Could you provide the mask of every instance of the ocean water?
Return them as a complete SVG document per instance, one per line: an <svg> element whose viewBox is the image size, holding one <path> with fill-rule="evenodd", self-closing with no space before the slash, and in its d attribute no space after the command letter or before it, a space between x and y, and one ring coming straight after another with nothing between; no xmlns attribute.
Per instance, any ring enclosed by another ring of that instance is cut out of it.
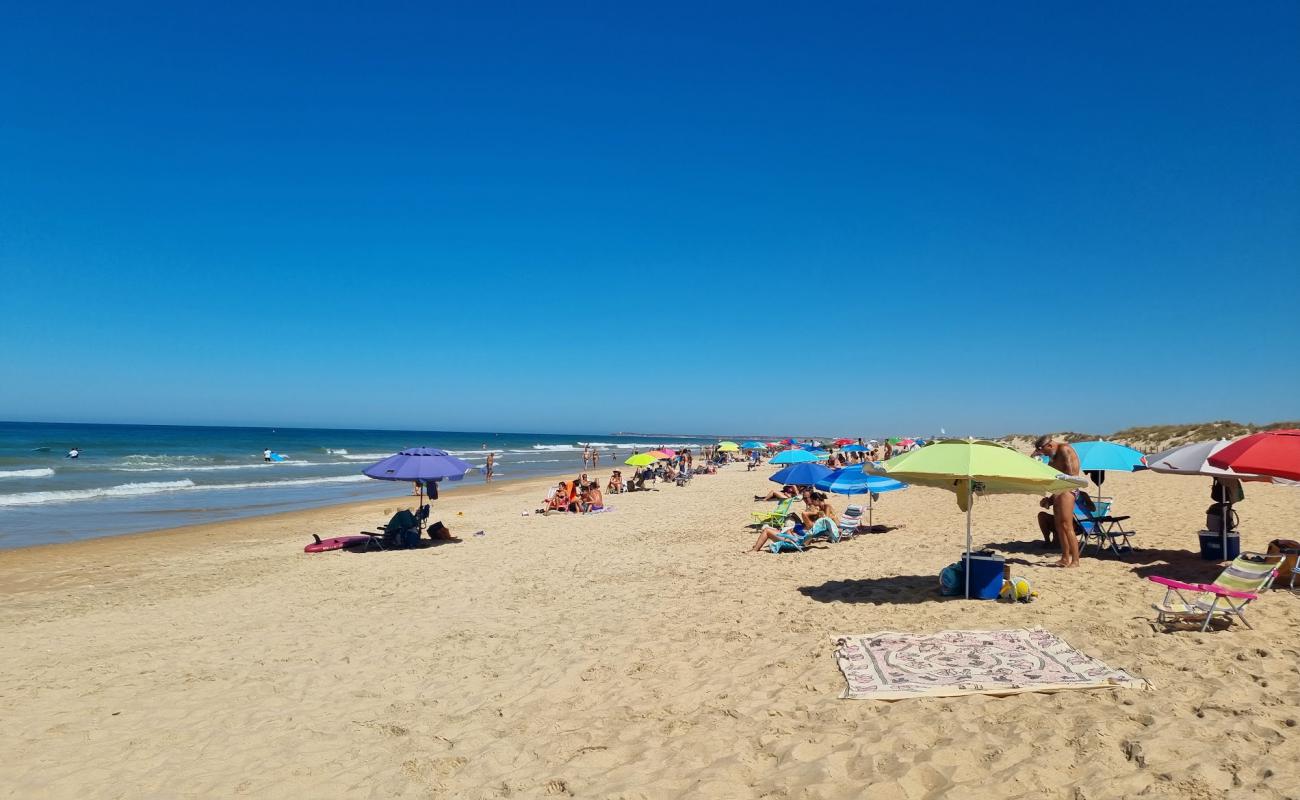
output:
<svg viewBox="0 0 1300 800"><path fill-rule="evenodd" d="M363 468L410 445L439 447L481 468L489 451L496 453L496 481L581 471L583 444L591 444L602 454L596 473L605 474L634 450L645 451L659 446L698 447L716 442L712 439L677 437L668 442L639 437L513 433L112 425L0 422L0 549L137 532L408 493L411 485L370 479L360 474ZM480 472L471 472L460 482L443 481L444 491L484 481ZM264 448L286 456L281 463L264 463ZM65 457L72 447L81 449L79 459Z"/></svg>

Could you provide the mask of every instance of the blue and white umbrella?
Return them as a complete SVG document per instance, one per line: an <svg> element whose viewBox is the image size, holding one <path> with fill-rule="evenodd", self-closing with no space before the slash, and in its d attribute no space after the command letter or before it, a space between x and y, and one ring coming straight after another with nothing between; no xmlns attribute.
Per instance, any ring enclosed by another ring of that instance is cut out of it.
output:
<svg viewBox="0 0 1300 800"><path fill-rule="evenodd" d="M869 514L868 528L873 525L873 514L874 498L879 494L908 488L908 484L887 477L863 473L863 465L855 465L836 470L814 484L818 489L844 495L869 494L868 510Z"/></svg>

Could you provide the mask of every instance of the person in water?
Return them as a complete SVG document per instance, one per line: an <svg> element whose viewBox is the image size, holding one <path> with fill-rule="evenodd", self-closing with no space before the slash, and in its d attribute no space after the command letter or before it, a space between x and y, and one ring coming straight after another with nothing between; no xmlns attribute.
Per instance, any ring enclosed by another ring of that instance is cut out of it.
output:
<svg viewBox="0 0 1300 800"><path fill-rule="evenodd" d="M1045 509L1051 509L1051 514L1046 511L1038 513L1038 522L1046 543L1050 545L1054 539L1061 549L1062 555L1057 567L1079 567L1079 543L1074 531L1073 509L1077 491L1065 491L1043 498L1039 504ZM1049 456L1048 464L1059 472L1071 476L1080 476L1080 463L1076 451L1067 442L1046 434L1036 439L1034 454Z"/></svg>
<svg viewBox="0 0 1300 800"><path fill-rule="evenodd" d="M263 458L264 462L270 462L271 460L272 451L269 449L264 449L263 454Z"/></svg>
<svg viewBox="0 0 1300 800"><path fill-rule="evenodd" d="M485 472L485 479L491 479L494 474L495 456L494 452L489 452L486 457Z"/></svg>
<svg viewBox="0 0 1300 800"><path fill-rule="evenodd" d="M79 448L74 447L69 450L66 457L71 459L75 459L79 458L80 452Z"/></svg>

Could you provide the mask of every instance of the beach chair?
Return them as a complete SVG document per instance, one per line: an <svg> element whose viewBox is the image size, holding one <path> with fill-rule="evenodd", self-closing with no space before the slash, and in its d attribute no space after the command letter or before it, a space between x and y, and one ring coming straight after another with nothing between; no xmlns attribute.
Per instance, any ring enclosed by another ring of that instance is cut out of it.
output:
<svg viewBox="0 0 1300 800"><path fill-rule="evenodd" d="M1232 622L1234 618L1239 619L1249 628L1253 626L1244 618L1244 609L1271 585L1284 556L1253 553L1245 553L1236 558L1211 584L1192 584L1158 576L1148 576L1148 580L1166 587L1166 594L1161 602L1152 606L1158 613L1157 623L1166 625L1202 619L1201 632L1208 630L1211 620L1218 616Z"/></svg>
<svg viewBox="0 0 1300 800"><path fill-rule="evenodd" d="M1123 524L1130 516L1111 516L1103 514L1085 492L1079 492L1075 499L1074 508L1074 521L1075 531L1080 540L1080 554L1085 550L1089 543L1095 544L1099 553L1104 549L1110 549L1117 557L1124 552L1130 552L1133 548L1129 538L1137 532L1124 529ZM1109 508L1110 503L1106 503L1104 507Z"/></svg>
<svg viewBox="0 0 1300 800"><path fill-rule="evenodd" d="M790 513L794 498L788 498L779 502L776 508L767 512L750 512L755 519L755 522L750 524L761 525L771 525L779 528L783 526Z"/></svg>
<svg viewBox="0 0 1300 800"><path fill-rule="evenodd" d="M848 506L838 522L838 524L842 538L851 538L857 534L861 526L863 510L861 506L853 505Z"/></svg>
<svg viewBox="0 0 1300 800"><path fill-rule="evenodd" d="M831 519L824 517L817 520L811 529L805 529L802 524L796 523L793 528L786 532L786 537L780 540L768 543L768 547L771 553L792 552L802 552L810 542L820 539L825 539L833 543L841 540L838 525Z"/></svg>
<svg viewBox="0 0 1300 800"><path fill-rule="evenodd" d="M387 524L378 526L378 532L361 531L360 535L368 536L369 540L365 544L363 551L396 549L418 546L418 542L423 529L423 525L430 515L430 506L426 504L413 513L408 510L399 510Z"/></svg>

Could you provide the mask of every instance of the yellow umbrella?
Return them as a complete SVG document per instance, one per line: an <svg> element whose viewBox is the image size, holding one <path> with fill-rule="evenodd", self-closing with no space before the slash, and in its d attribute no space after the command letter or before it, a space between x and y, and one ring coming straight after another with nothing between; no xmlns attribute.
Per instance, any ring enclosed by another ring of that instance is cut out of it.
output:
<svg viewBox="0 0 1300 800"><path fill-rule="evenodd" d="M656 456L650 453L634 454L626 459L624 463L631 466L647 466L654 463L657 459Z"/></svg>
<svg viewBox="0 0 1300 800"><path fill-rule="evenodd" d="M732 441L724 441L719 444L717 448L719 452L735 452L740 450L740 446L736 443Z"/></svg>
<svg viewBox="0 0 1300 800"><path fill-rule="evenodd" d="M1034 494L1045 493L1054 494L1086 487L1086 480L1082 477L1065 475L1044 463L998 443L985 440L968 439L937 441L890 459L875 466L869 463L863 469L868 472L892 478L907 483L947 489L956 492L959 509L966 511L966 564L970 565L971 543L971 524L973 497L980 494L1007 493ZM966 567L966 597L970 596L970 569Z"/></svg>

